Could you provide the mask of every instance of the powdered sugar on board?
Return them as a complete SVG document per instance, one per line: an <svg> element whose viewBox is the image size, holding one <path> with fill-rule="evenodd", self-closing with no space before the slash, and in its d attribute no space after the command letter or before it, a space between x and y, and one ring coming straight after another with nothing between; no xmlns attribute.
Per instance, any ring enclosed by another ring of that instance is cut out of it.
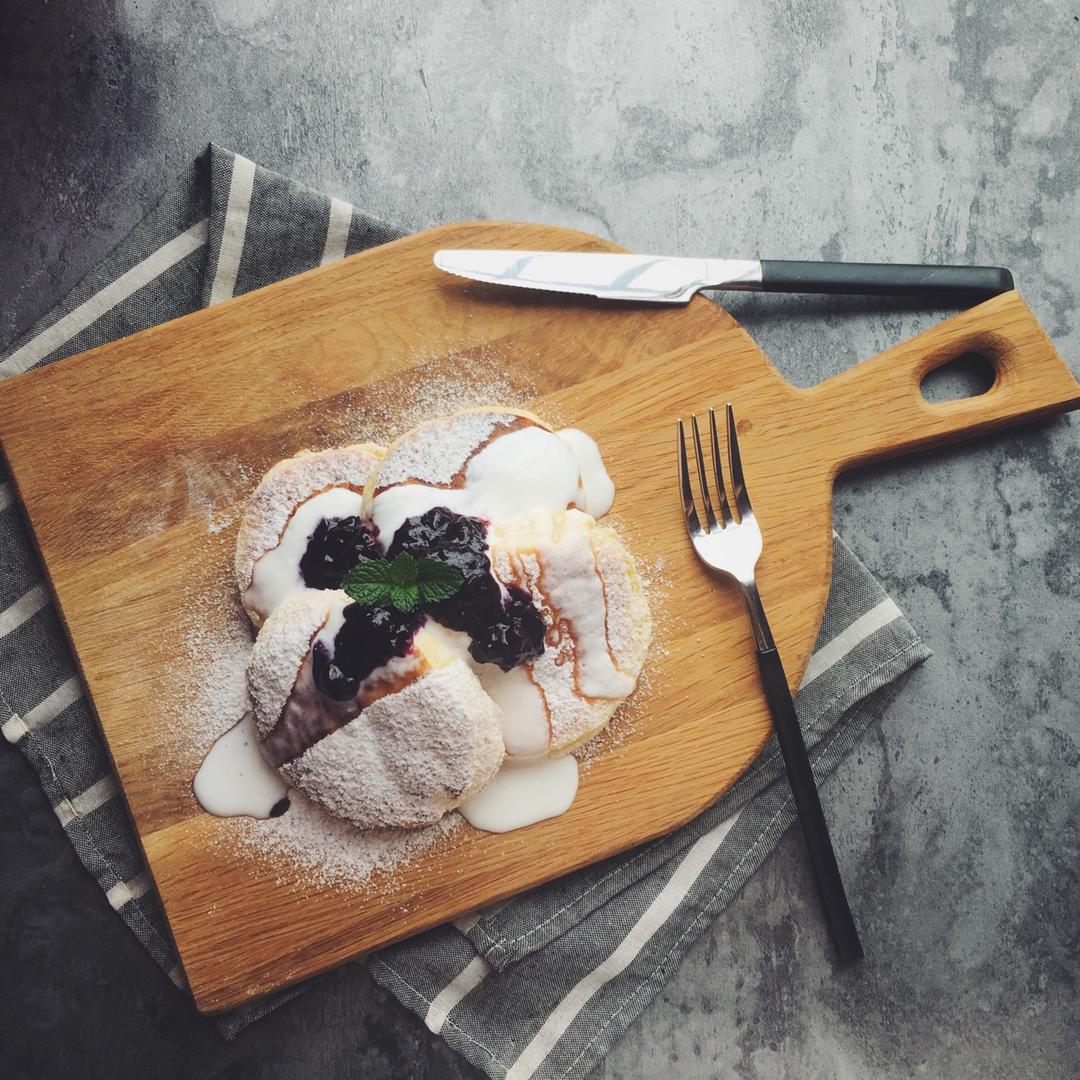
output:
<svg viewBox="0 0 1080 1080"><path fill-rule="evenodd" d="M362 400L346 407L347 416L336 437L353 442L373 441L387 446L408 430L430 419L480 407L527 409L541 389L520 366L515 366L512 378L507 359L494 346L485 346L465 353L433 354L429 357L415 349L409 358L418 366L403 372L399 377L365 387ZM429 361L438 368L436 374L429 373L424 369ZM545 416L547 422L556 422L560 418Z"/></svg>
<svg viewBox="0 0 1080 1080"><path fill-rule="evenodd" d="M378 888L380 879L403 869L420 855L446 843L463 822L454 812L428 828L412 830L359 830L328 814L295 789L290 792L290 808L282 817L265 820L246 818L221 819L231 826L222 842L229 843L238 854L262 859L280 867L279 878L283 883L297 874L313 886L349 888L361 891L372 891Z"/></svg>

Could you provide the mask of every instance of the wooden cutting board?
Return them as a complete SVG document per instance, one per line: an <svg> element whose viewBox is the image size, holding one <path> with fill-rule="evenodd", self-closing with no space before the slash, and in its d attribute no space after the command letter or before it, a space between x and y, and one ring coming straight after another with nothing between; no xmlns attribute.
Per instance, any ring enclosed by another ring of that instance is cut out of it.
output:
<svg viewBox="0 0 1080 1080"><path fill-rule="evenodd" d="M820 623L830 578L832 482L842 469L1077 406L1080 389L1017 293L997 297L811 390L792 388L730 315L699 297L686 307L630 306L474 285L435 271L430 257L439 246L603 250L613 247L590 235L536 225L473 223L430 230L8 381L0 387L0 438L42 554L199 1008L216 1012L654 837L695 816L730 786L759 752L770 731L748 630L735 592L704 572L687 543L675 486L674 419L731 400L736 410L748 483L764 533L760 589L793 687L799 683ZM202 814L191 793L191 779L206 747L168 718L184 625L182 597L202 594L229 573L234 527L218 528L264 470L283 456L357 436L356 420L372 402L403 401L461 368L495 361L509 384L533 387L537 413L586 429L598 442L617 488L615 516L641 560L664 567L654 600L662 644L652 659L649 689L626 738L597 755L568 814L515 833L490 836L462 826L448 842L366 892L314 883L293 868L238 854L226 841L235 823ZM931 406L918 389L925 373L969 350L986 355L998 372L992 389L975 398Z"/></svg>

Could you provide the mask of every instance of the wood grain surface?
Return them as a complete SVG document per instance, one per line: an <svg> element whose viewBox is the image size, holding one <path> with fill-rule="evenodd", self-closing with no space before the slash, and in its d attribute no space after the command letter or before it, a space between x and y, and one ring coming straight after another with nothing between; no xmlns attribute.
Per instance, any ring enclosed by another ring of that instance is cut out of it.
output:
<svg viewBox="0 0 1080 1080"><path fill-rule="evenodd" d="M748 628L735 592L703 570L687 543L674 482L674 419L730 400L735 406L747 480L765 537L758 582L792 685L800 683L829 590L832 480L844 468L1077 406L1080 389L1017 293L997 297L811 390L788 385L730 315L700 297L685 307L619 305L471 284L436 271L430 257L439 246L617 251L594 236L539 225L464 223L418 234L11 380L0 386L0 438L29 518L200 1010L219 1011L659 835L692 818L727 789L760 751L770 731ZM449 841L367 891L314 882L298 869L238 852L227 840L234 824L200 812L190 781L212 737L197 742L169 707L185 690L179 656L191 613L183 598L213 595L230 569L236 507L265 469L284 456L357 438L365 416L476 363L496 360L508 384L529 388L535 412L584 429L598 441L618 491L613 517L645 564L663 560L663 587L654 592L661 642L628 735L596 755L568 814L514 833L490 836L463 825ZM968 351L980 352L997 368L995 385L980 397L931 406L918 388L925 373Z"/></svg>

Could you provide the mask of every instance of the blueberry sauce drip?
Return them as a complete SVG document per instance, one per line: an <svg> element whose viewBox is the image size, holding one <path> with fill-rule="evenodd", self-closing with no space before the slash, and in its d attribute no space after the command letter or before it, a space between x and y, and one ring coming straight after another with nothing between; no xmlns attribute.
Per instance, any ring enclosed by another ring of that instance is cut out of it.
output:
<svg viewBox="0 0 1080 1080"><path fill-rule="evenodd" d="M307 548L300 562L300 569L305 585L309 588L328 590L339 588L347 571L363 560L380 558L374 527L355 516L343 518L322 519L307 543Z"/></svg>
<svg viewBox="0 0 1080 1080"><path fill-rule="evenodd" d="M546 626L530 595L516 586L511 586L500 617L485 627L478 626L470 630L469 652L477 662L497 664L503 671L508 671L525 661L537 658L544 653Z"/></svg>
<svg viewBox="0 0 1080 1080"><path fill-rule="evenodd" d="M335 637L333 657L322 643L315 643L312 672L317 688L333 700L343 701L355 696L361 682L377 669L396 657L404 657L408 652L414 637L424 621L424 613L418 609L405 614L392 607L359 605L354 603L345 608L343 625Z"/></svg>
<svg viewBox="0 0 1080 1080"><path fill-rule="evenodd" d="M438 507L406 520L395 533L385 557L391 559L404 550L417 558L429 556L457 568L464 581L453 597L403 613L393 606L352 604L344 609L344 622L334 639L332 654L321 642L314 646L312 673L317 689L334 701L345 702L355 697L361 683L379 667L408 653L414 637L428 616L450 629L464 631L470 636L469 652L477 662L498 664L505 672L544 653L546 627L528 592L513 586L503 591L492 572L487 543L487 525L483 520ZM313 535L301 565L306 585L315 588L338 588L347 570L363 559L382 557L369 526L354 518L324 520Z"/></svg>

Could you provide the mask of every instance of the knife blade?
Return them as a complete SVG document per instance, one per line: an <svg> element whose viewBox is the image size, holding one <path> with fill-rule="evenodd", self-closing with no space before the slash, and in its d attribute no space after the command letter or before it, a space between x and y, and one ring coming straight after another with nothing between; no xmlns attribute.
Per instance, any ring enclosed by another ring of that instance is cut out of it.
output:
<svg viewBox="0 0 1080 1080"><path fill-rule="evenodd" d="M997 267L984 267L693 258L626 254L478 249L441 249L433 255L437 268L471 280L520 288L588 295L604 299L666 303L685 303L701 289L872 295L917 295L964 302L986 298L1014 288L1010 271Z"/></svg>

